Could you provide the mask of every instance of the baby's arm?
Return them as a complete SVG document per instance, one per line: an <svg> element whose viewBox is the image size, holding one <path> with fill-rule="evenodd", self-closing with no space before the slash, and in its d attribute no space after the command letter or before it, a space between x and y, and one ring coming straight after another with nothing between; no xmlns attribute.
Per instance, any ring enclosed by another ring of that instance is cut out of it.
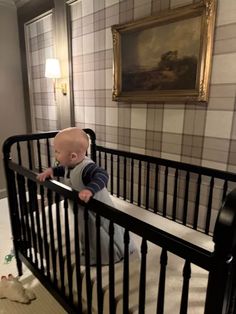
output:
<svg viewBox="0 0 236 314"><path fill-rule="evenodd" d="M57 166L59 167L48 168L42 172L43 173L38 174L37 179L41 182L43 182L48 178L52 179L54 176L63 177L65 172L65 170L63 166Z"/></svg>
<svg viewBox="0 0 236 314"><path fill-rule="evenodd" d="M80 191L79 194L79 198L85 202L88 202L91 197L96 193L106 187L109 179L108 174L105 170L101 168L94 163L90 163L84 168L82 176L83 183L86 185L86 188Z"/></svg>
<svg viewBox="0 0 236 314"><path fill-rule="evenodd" d="M44 182L47 178L51 178L52 180L53 176L53 169L51 168L47 168L47 169L43 171L44 172L38 174L37 177L37 178L40 182Z"/></svg>

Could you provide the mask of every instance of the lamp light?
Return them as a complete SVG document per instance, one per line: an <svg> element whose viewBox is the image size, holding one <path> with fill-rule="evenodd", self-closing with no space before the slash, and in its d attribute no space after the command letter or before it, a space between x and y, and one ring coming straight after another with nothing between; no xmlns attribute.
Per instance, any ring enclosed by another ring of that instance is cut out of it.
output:
<svg viewBox="0 0 236 314"><path fill-rule="evenodd" d="M61 78L61 72L59 60L55 58L48 58L47 60L46 58L45 71L45 77L54 79L53 80L54 94L54 99L56 94L56 89L60 89L61 90L63 95L67 95L67 88L66 83L63 83L58 86L56 84L56 79Z"/></svg>

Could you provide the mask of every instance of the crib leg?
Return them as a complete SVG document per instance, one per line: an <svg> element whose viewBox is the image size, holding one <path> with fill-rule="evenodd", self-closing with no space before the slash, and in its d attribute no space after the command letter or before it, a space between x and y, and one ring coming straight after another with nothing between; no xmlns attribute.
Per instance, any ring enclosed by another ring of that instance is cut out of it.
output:
<svg viewBox="0 0 236 314"><path fill-rule="evenodd" d="M21 260L18 258L20 257L16 258L17 269L18 271L18 276L22 276L23 275L22 264Z"/></svg>

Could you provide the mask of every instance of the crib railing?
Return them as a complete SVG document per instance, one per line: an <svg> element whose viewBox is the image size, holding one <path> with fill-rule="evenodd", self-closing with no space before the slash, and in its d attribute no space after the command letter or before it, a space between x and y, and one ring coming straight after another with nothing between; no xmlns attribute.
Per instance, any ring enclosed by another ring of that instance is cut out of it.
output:
<svg viewBox="0 0 236 314"><path fill-rule="evenodd" d="M110 183L109 188L111 193L132 203L136 204L154 212L197 230L212 236L218 211L228 192L236 187L236 174L209 168L197 166L180 162L123 151L96 146L98 164L106 169L110 176Z"/></svg>

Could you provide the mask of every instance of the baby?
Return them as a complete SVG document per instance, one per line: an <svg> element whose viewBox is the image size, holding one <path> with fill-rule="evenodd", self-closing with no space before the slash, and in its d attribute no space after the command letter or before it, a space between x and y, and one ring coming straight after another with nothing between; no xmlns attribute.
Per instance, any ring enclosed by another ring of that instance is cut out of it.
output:
<svg viewBox="0 0 236 314"><path fill-rule="evenodd" d="M85 155L89 145L88 137L84 131L76 127L72 127L63 130L58 133L54 140L54 144L55 156L59 166L47 169L38 175L38 180L43 181L48 178L53 178L53 176L63 176L66 184L75 190L79 191L79 198L85 202L88 202L91 197L92 197L102 202L114 207L108 191L106 187L109 179L106 171L95 164L91 159ZM105 265L109 264L109 221L101 216L101 226L100 230L101 238L101 252L102 264ZM89 228L90 256L90 264L92 265L96 264L96 215L91 211L89 211L89 218L88 222ZM124 255L124 245L123 239L124 229L116 224L114 226L114 262L120 261ZM79 233L81 245L81 264L85 264L84 247L84 228L83 207L79 207Z"/></svg>

